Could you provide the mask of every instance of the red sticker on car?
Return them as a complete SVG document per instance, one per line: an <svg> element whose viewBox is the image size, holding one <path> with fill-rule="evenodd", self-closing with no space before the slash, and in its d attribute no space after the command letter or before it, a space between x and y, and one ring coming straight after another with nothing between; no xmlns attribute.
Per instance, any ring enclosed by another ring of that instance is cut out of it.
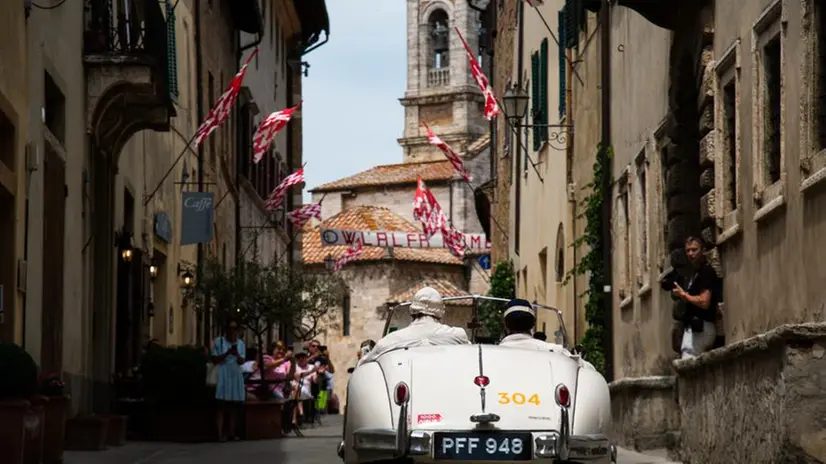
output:
<svg viewBox="0 0 826 464"><path fill-rule="evenodd" d="M437 423L442 421L442 416L439 414L419 414L417 418L417 423L421 424L422 423Z"/></svg>

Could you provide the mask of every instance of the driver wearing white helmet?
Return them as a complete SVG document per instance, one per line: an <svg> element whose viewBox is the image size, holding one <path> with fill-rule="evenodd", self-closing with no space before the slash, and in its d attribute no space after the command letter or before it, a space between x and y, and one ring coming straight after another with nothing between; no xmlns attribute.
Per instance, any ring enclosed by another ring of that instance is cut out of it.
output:
<svg viewBox="0 0 826 464"><path fill-rule="evenodd" d="M369 352L361 358L358 365L373 361L386 352L400 348L420 346L451 345L470 344L469 340L464 329L445 325L440 322L444 315L445 309L441 295L434 289L430 287L424 287L416 293L410 305L410 312L412 320L409 326L391 333L379 340Z"/></svg>

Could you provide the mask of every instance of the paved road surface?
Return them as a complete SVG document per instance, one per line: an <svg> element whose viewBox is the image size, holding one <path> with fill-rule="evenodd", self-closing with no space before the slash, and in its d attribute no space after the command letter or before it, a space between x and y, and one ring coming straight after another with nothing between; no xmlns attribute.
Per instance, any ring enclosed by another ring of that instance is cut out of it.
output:
<svg viewBox="0 0 826 464"><path fill-rule="evenodd" d="M341 417L326 417L323 426L307 429L303 438L292 437L279 440L204 444L190 445L183 444L130 442L125 446L98 452L66 452L64 464L270 464L334 464L341 463L335 452L336 446L340 440L341 424ZM669 464L665 459L620 450L619 464Z"/></svg>

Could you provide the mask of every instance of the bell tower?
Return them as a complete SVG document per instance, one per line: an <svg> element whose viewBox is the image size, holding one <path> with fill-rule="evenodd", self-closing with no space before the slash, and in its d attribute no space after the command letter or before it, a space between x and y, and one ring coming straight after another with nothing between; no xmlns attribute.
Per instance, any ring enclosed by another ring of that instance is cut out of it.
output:
<svg viewBox="0 0 826 464"><path fill-rule="evenodd" d="M455 28L460 30L472 51L476 54L484 71L488 74L489 64L486 56L480 49L480 38L482 31L479 11L472 8L468 3L476 0L407 0L407 87L404 97L399 100L405 108L404 136L398 140L404 152L404 162L415 162L444 159L444 155L435 147L428 144L426 130L420 122L425 121L440 138L462 155L469 144L488 130L488 123L483 117L484 100L471 74L467 54Z"/></svg>

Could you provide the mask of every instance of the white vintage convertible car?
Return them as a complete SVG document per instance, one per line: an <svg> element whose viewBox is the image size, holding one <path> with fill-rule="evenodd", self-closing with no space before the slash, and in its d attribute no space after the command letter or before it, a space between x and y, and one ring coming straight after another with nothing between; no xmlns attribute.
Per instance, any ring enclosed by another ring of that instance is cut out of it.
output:
<svg viewBox="0 0 826 464"><path fill-rule="evenodd" d="M343 438L338 451L345 464L403 464L445 461L486 462L609 463L616 462L616 450L606 435L611 416L609 392L605 379L588 363L568 350L567 338L560 311L536 304L539 330L551 328L547 342L558 342L563 348L553 351L531 350L477 343L476 307L482 299L504 304L505 300L474 295L468 330L472 345L430 346L403 348L383 354L376 361L363 364L353 371L348 385ZM394 307L384 330L385 334L407 323L407 303Z"/></svg>

